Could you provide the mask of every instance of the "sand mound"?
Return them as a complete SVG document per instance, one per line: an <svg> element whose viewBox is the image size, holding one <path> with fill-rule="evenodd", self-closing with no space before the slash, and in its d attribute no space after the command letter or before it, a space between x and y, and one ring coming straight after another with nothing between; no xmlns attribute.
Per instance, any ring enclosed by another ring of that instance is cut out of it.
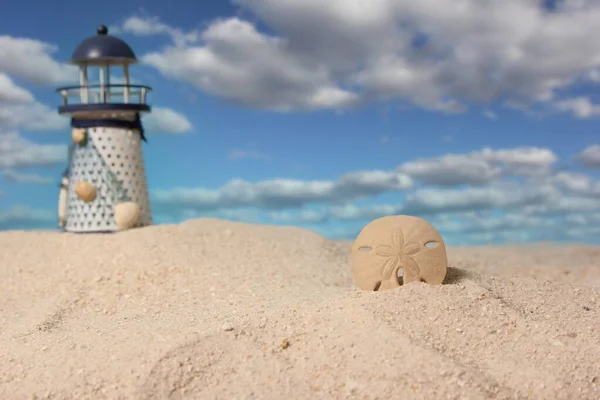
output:
<svg viewBox="0 0 600 400"><path fill-rule="evenodd" d="M309 231L200 219L177 225L157 226L111 235L77 235L48 232L0 232L0 399L52 398L57 399L141 398L290 399L336 398L491 399L600 399L600 264L600 249L589 247L449 248L450 271L443 287L416 283L386 292L362 292L353 285L348 262L349 244L328 241Z"/></svg>

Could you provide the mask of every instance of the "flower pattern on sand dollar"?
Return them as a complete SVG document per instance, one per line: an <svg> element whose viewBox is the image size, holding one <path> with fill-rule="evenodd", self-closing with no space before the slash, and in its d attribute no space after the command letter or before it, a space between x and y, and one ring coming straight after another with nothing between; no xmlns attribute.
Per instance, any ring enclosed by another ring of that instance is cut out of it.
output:
<svg viewBox="0 0 600 400"><path fill-rule="evenodd" d="M422 247L417 243L405 243L403 231L400 229L396 229L392 231L391 245L380 245L375 248L375 253L384 259L382 266L382 274L384 279L390 279L395 271L400 267L404 268L407 274L414 277L419 276L419 267L418 265L411 256L419 252Z"/></svg>

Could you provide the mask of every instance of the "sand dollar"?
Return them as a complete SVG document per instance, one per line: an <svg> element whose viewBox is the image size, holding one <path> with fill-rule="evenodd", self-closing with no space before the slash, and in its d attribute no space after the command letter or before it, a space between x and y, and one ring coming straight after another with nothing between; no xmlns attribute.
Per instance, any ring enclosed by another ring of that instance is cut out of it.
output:
<svg viewBox="0 0 600 400"><path fill-rule="evenodd" d="M90 202L94 200L96 196L96 190L94 186L90 183L86 181L78 181L75 186L75 192L80 199L85 202Z"/></svg>
<svg viewBox="0 0 600 400"><path fill-rule="evenodd" d="M114 206L115 218L115 222L121 230L131 229L137 225L140 215L141 210L139 204L132 202L123 202L117 204Z"/></svg>
<svg viewBox="0 0 600 400"><path fill-rule="evenodd" d="M441 284L446 276L447 266L447 258L445 245L441 236L431 224L421 218L405 215L386 217L374 220L364 227L357 237L352 247L351 258L353 277L358 286L365 290L384 290L394 288L410 282L421 281L432 284Z"/></svg>
<svg viewBox="0 0 600 400"><path fill-rule="evenodd" d="M72 129L72 138L73 142L80 144L84 142L86 139L87 133L85 129L81 128L76 128Z"/></svg>

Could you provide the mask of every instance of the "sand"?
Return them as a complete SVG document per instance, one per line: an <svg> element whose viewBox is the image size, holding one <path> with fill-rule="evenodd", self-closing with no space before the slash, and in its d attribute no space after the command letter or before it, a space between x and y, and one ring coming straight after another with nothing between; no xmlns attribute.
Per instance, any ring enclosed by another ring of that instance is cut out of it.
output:
<svg viewBox="0 0 600 400"><path fill-rule="evenodd" d="M557 246L548 244L514 247L449 248L450 269L444 286L415 283L385 292L364 292L354 287L349 266L349 243L329 241L312 232L294 228L271 227L204 219L173 225L160 225L112 235L79 235L54 232L0 232L0 399L392 399L600 399L600 248L588 246Z"/></svg>

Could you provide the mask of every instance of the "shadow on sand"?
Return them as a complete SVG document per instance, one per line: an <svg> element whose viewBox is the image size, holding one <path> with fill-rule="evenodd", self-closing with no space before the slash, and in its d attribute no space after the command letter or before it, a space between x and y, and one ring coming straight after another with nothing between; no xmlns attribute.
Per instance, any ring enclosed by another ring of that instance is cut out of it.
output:
<svg viewBox="0 0 600 400"><path fill-rule="evenodd" d="M449 284L457 284L462 282L468 278L469 274L467 271L458 268L452 267L448 267L446 276L442 284L446 285Z"/></svg>

